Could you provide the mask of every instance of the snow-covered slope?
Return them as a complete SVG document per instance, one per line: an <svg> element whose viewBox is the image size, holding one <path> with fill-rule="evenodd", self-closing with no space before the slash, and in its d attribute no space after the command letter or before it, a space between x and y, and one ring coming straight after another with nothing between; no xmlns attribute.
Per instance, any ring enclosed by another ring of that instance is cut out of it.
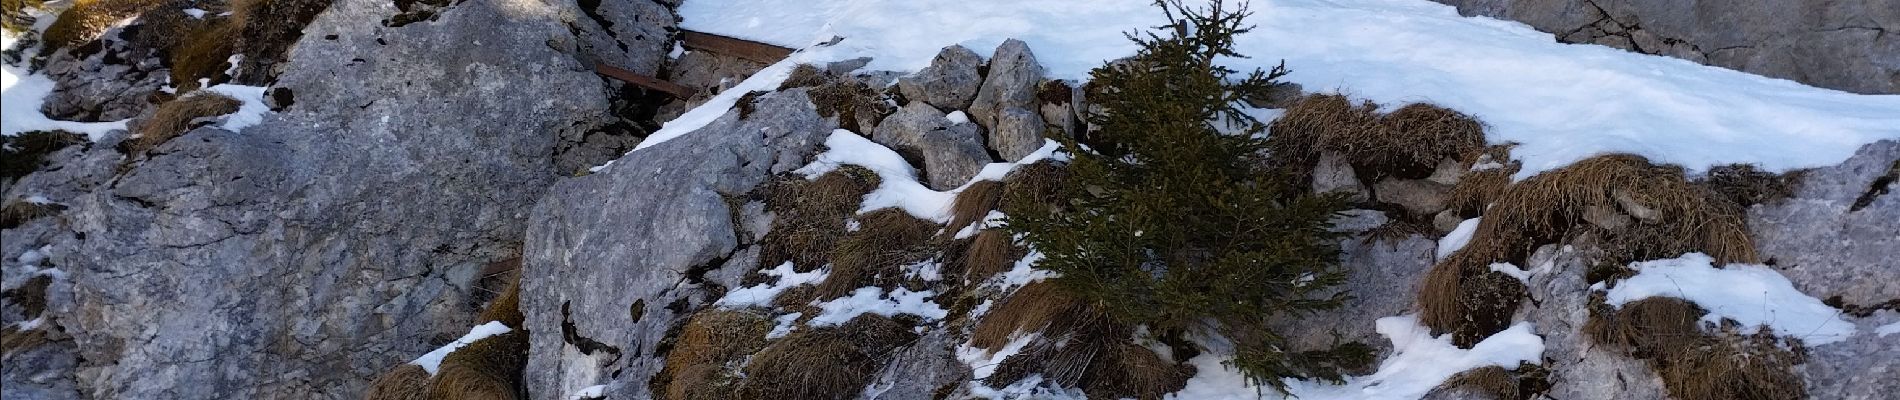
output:
<svg viewBox="0 0 1900 400"><path fill-rule="evenodd" d="M1695 169L1725 163L1755 163L1773 171L1837 164L1864 143L1900 136L1900 96L1857 95L1663 57L1643 55L1594 45L1566 45L1521 23L1459 16L1452 7L1421 0L1252 0L1254 32L1240 38L1242 52L1255 58L1228 61L1238 67L1268 67L1283 59L1294 72L1285 79L1313 91L1336 91L1385 104L1431 102L1476 115L1492 126L1487 136L1498 142L1520 142L1513 154L1525 162L1520 178L1605 152L1629 152ZM679 10L685 28L799 47L838 36L845 40L822 51L836 58L872 56L871 69L909 71L923 68L941 47L954 43L985 50L1011 37L1029 42L1053 78L1084 79L1089 69L1134 51L1122 33L1159 24L1162 15L1145 0L1103 0L1079 8L1074 2L1047 0L699 0L687 2Z"/></svg>

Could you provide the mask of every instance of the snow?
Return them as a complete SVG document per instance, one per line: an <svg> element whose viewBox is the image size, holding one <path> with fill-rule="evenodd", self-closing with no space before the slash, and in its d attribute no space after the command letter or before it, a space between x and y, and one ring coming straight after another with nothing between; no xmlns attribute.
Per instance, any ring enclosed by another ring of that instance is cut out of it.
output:
<svg viewBox="0 0 1900 400"><path fill-rule="evenodd" d="M1438 260L1442 260L1448 257L1454 252L1464 247L1468 244L1480 223L1481 217L1464 220L1458 226L1439 240L1435 255Z"/></svg>
<svg viewBox="0 0 1900 400"><path fill-rule="evenodd" d="M946 316L948 311L929 299L935 295L931 290L913 292L901 287L891 291L887 297L885 291L882 287L863 287L857 289L849 296L831 300L818 305L821 310L820 314L808 321L808 325L815 327L832 326L842 324L860 315L868 313L889 317L900 314L912 314L931 321L942 319Z"/></svg>
<svg viewBox="0 0 1900 400"><path fill-rule="evenodd" d="M469 333L454 341L424 355L410 363L420 366L432 376L436 374L443 359L458 349L488 337L507 333L513 330L499 321L493 321L472 327Z"/></svg>
<svg viewBox="0 0 1900 400"><path fill-rule="evenodd" d="M223 117L223 122L218 125L219 128L234 132L239 132L248 127L253 126L261 122L265 116L271 113L270 109L264 102L266 87L226 84L220 84L203 89L209 91L218 93L240 101L241 105L238 111Z"/></svg>
<svg viewBox="0 0 1900 400"><path fill-rule="evenodd" d="M188 8L181 11L191 17L195 19L203 19L207 11L202 9L194 8Z"/></svg>
<svg viewBox="0 0 1900 400"><path fill-rule="evenodd" d="M923 261L906 265L901 267L907 279L917 279L928 282L934 282L941 281L942 277L942 264L935 261Z"/></svg>
<svg viewBox="0 0 1900 400"><path fill-rule="evenodd" d="M957 188L946 191L934 191L918 181L918 172L897 152L848 130L837 129L825 140L826 151L818 155L813 162L795 171L811 180L846 165L856 165L873 171L880 176L880 186L865 196L859 212L895 207L915 217L945 224L951 219L950 208L957 194L977 181L992 180L1000 181L1018 166L1031 164L1047 159L1064 160L1063 154L1057 153L1061 145L1049 139L1035 152L1015 162L993 163L987 165L967 183Z"/></svg>
<svg viewBox="0 0 1900 400"><path fill-rule="evenodd" d="M1296 399L1307 400L1375 400L1418 399L1450 377L1462 371L1489 366L1516 368L1522 362L1541 363L1544 345L1541 337L1534 333L1531 323L1522 322L1484 339L1470 349L1462 349L1452 344L1449 334L1437 337L1431 336L1429 328L1419 325L1414 315L1381 318L1375 322L1377 332L1391 340L1394 354L1384 360L1373 374L1365 376L1349 376L1343 385L1293 380L1284 381ZM1170 399L1259 399L1262 393L1273 395L1272 390L1247 385L1243 375L1222 363L1232 357L1209 352L1188 360L1199 370L1183 390L1169 395Z"/></svg>
<svg viewBox="0 0 1900 400"><path fill-rule="evenodd" d="M1877 336L1884 337L1890 334L1900 333L1900 322L1896 322L1876 327L1873 331Z"/></svg>
<svg viewBox="0 0 1900 400"><path fill-rule="evenodd" d="M774 329L765 336L769 340L783 337L789 334L795 330L797 326L797 320L804 315L802 312L794 312L789 314L779 316L774 319L776 323Z"/></svg>
<svg viewBox="0 0 1900 400"><path fill-rule="evenodd" d="M996 210L991 210L980 221L973 221L970 225L963 227L955 233L954 238L959 240L968 238L977 234L982 230L1000 227L1003 225L1003 220L1007 218L1006 214Z"/></svg>
<svg viewBox="0 0 1900 400"><path fill-rule="evenodd" d="M774 298L784 291L793 287L805 284L811 284L823 281L828 275L828 270L820 269L802 273L796 272L791 262L787 261L770 270L764 270L759 272L778 278L775 283L757 285L733 290L717 301L714 305L731 308L736 308L750 306L769 306Z"/></svg>
<svg viewBox="0 0 1900 400"><path fill-rule="evenodd" d="M1616 307L1649 297L1675 297L1694 303L1710 312L1702 318L1706 322L1714 323L1730 318L1745 327L1766 326L1778 334L1795 337L1812 346L1842 341L1855 334L1856 328L1854 324L1841 318L1842 312L1797 290L1785 277L1766 266L1753 264L1729 264L1718 269L1710 256L1699 253L1690 253L1678 258L1631 263L1638 275L1617 282L1607 293L1606 302Z"/></svg>
<svg viewBox="0 0 1900 400"><path fill-rule="evenodd" d="M991 279L985 286L1006 290L1017 288L1039 281L1057 276L1054 271L1038 269L1034 268L1035 264L1044 258L1044 253L1032 248L1023 258L1015 262L1011 269Z"/></svg>
<svg viewBox="0 0 1900 400"><path fill-rule="evenodd" d="M45 315L43 314L33 319L25 321L17 322L14 328L18 331L30 331L38 328L45 323Z"/></svg>
<svg viewBox="0 0 1900 400"><path fill-rule="evenodd" d="M966 343L960 346L956 351L958 359L973 369L972 381L981 381L993 374L1006 358L1019 352L1025 347L1040 336L1035 333L1030 333L1013 339L1000 348L993 352Z"/></svg>
<svg viewBox="0 0 1900 400"><path fill-rule="evenodd" d="M945 118L953 124L962 124L971 122L967 114L960 110L949 112Z"/></svg>
<svg viewBox="0 0 1900 400"><path fill-rule="evenodd" d="M1526 285L1530 284L1529 280L1533 273L1522 269L1515 265L1510 263L1493 263L1488 266L1488 270L1501 273L1514 277Z"/></svg>
<svg viewBox="0 0 1900 400"><path fill-rule="evenodd" d="M54 120L40 112L47 96L53 91L55 84L49 77L36 73L27 73L23 67L6 64L0 66L0 135L12 136L33 131L61 130L86 135L91 141L100 141L110 131L126 129L126 120L107 122L81 122ZM8 32L6 47L13 46L13 40Z"/></svg>
<svg viewBox="0 0 1900 400"><path fill-rule="evenodd" d="M1525 24L1458 15L1453 7L1422 0L1252 0L1254 31L1237 39L1240 52L1256 58L1222 60L1239 68L1270 67L1284 59L1293 73L1283 78L1313 91L1337 91L1390 106L1429 101L1474 115L1487 122L1492 143L1519 142L1513 153L1524 162L1519 179L1609 151L1633 153L1696 170L1715 164L1754 163L1772 171L1837 164L1865 143L1900 136L1900 95L1856 95L1664 57L1639 54L1601 46L1563 44ZM823 52L794 57L812 61L874 55L867 69L901 71L921 70L946 45L961 44L984 55L1008 37L1026 40L1051 78L1079 80L1100 63L1132 54L1134 47L1122 33L1161 24L1162 15L1145 0L1102 0L1078 8L1073 2L1049 0L695 0L679 7L683 28L797 47L834 36L844 38ZM782 74L782 63L763 77Z"/></svg>

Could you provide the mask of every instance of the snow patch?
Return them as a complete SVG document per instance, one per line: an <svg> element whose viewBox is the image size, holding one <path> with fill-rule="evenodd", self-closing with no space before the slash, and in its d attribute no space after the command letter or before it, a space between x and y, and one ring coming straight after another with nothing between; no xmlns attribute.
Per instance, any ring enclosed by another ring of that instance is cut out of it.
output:
<svg viewBox="0 0 1900 400"><path fill-rule="evenodd" d="M47 97L54 91L55 84L49 77L36 73L29 73L23 68L10 64L0 65L0 135L13 136L26 132L59 130L86 135L92 142L102 140L108 132L126 129L127 120L107 122L82 122L55 120L48 117L40 111ZM12 33L7 33L7 48L13 45Z"/></svg>
<svg viewBox="0 0 1900 400"><path fill-rule="evenodd" d="M850 296L831 300L817 305L822 309L821 313L809 321L808 325L815 327L832 326L842 324L860 315L868 313L889 317L900 314L909 314L918 316L930 321L938 320L947 316L947 311L929 299L935 294L931 291L912 292L904 288L898 288L892 291L886 296L885 289L878 287L864 287L854 290Z"/></svg>
<svg viewBox="0 0 1900 400"><path fill-rule="evenodd" d="M1448 257L1454 252L1464 247L1469 243L1479 224L1482 217L1464 220L1453 230L1440 239L1437 246L1436 259L1442 260Z"/></svg>
<svg viewBox="0 0 1900 400"><path fill-rule="evenodd" d="M950 208L957 194L975 182L987 180L1000 181L1018 166L1031 164L1049 159L1066 160L1064 153L1059 155L1060 144L1045 139L1044 147L1018 161L988 164L968 182L957 188L946 191L934 191L918 181L918 172L897 152L848 130L837 129L827 138L825 144L827 150L816 157L813 162L795 171L811 180L846 165L855 165L871 170L880 177L880 186L864 197L859 212L895 207L915 217L939 223L946 223L951 219Z"/></svg>
<svg viewBox="0 0 1900 400"><path fill-rule="evenodd" d="M828 276L829 271L824 269L815 270L803 273L796 272L791 262L787 261L770 270L764 270L759 272L778 278L775 283L763 284L733 290L714 303L717 306L735 308L750 306L767 307L781 292L799 285L821 282Z"/></svg>
<svg viewBox="0 0 1900 400"><path fill-rule="evenodd" d="M410 363L420 366L432 376L436 374L443 359L458 349L488 337L507 333L513 330L497 320L472 327L469 333L454 341L426 354Z"/></svg>
<svg viewBox="0 0 1900 400"><path fill-rule="evenodd" d="M1449 334L1437 337L1431 336L1429 328L1419 325L1415 315L1380 318L1375 324L1377 332L1391 340L1394 351L1372 375L1347 377L1343 386L1289 379L1285 381L1293 398L1304 400L1407 400L1418 399L1450 377L1462 371L1489 366L1515 368L1522 362L1540 363L1544 347L1543 339L1534 333L1531 323L1522 322L1483 340L1470 349L1462 349L1452 344ZM1271 389L1249 386L1241 372L1222 364L1233 356L1207 353L1188 360L1199 369L1183 390L1169 395L1169 399L1260 399L1262 392L1272 394Z"/></svg>
<svg viewBox="0 0 1900 400"><path fill-rule="evenodd" d="M1890 334L1900 333L1900 322L1896 322L1876 327L1873 331L1877 336L1884 337Z"/></svg>
<svg viewBox="0 0 1900 400"><path fill-rule="evenodd" d="M240 132L244 129L262 122L265 116L271 113L270 108L264 103L266 87L229 84L220 84L203 89L230 97L241 102L239 110L223 117L223 122L218 125L221 129L233 132ZM234 60L242 57L234 55Z"/></svg>
<svg viewBox="0 0 1900 400"><path fill-rule="evenodd" d="M594 385L579 390L570 395L568 399L575 400L598 399L606 398L605 392L607 388L607 385Z"/></svg>
<svg viewBox="0 0 1900 400"><path fill-rule="evenodd" d="M1855 324L1841 318L1842 311L1828 306L1796 289L1785 277L1766 266L1754 264L1729 264L1716 269L1712 257L1699 253L1690 253L1678 258L1631 263L1638 275L1617 282L1607 293L1606 302L1615 307L1650 297L1674 297L1689 301L1709 311L1701 320L1717 324L1723 319L1731 319L1747 327L1765 326L1774 330L1776 334L1796 337L1809 346L1829 344L1847 339L1856 333Z"/></svg>

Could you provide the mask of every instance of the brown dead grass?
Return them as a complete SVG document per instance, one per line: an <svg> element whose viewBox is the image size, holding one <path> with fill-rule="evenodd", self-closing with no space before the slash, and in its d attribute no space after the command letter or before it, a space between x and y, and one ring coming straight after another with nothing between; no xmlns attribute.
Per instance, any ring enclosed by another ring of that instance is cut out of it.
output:
<svg viewBox="0 0 1900 400"><path fill-rule="evenodd" d="M509 400L522 398L522 372L527 362L528 335L526 331L515 330L506 333L485 338L457 349L444 358L430 388L427 398L433 400L475 399L480 400Z"/></svg>
<svg viewBox="0 0 1900 400"><path fill-rule="evenodd" d="M746 311L722 310L711 310L695 314L681 330L671 351L666 355L664 367L650 382L652 390L671 400L706 399L711 400L732 398L738 386L737 366L745 357L762 349L766 341L765 336L772 327L772 322L765 316Z"/></svg>
<svg viewBox="0 0 1900 400"><path fill-rule="evenodd" d="M49 203L38 203L23 201L15 201L0 208L0 229L12 229L36 219L57 215L67 207L62 205Z"/></svg>
<svg viewBox="0 0 1900 400"><path fill-rule="evenodd" d="M899 209L887 208L858 215L859 230L850 233L840 240L830 257L832 269L827 279L818 285L815 292L816 300L827 300L850 295L856 289L867 286L892 286L902 278L900 267L906 264L925 260L935 255L937 251L929 246L939 226L932 222L914 217Z"/></svg>
<svg viewBox="0 0 1900 400"><path fill-rule="evenodd" d="M973 223L980 222L992 211L996 209L1004 192L1004 183L995 181L983 180L971 184L956 196L951 206L951 222L946 226L945 234L953 234Z"/></svg>
<svg viewBox="0 0 1900 400"><path fill-rule="evenodd" d="M520 329L524 327L525 317L519 309L520 278L518 276L512 280L506 289L487 306L477 318L477 324L493 321L501 322L514 329Z"/></svg>
<svg viewBox="0 0 1900 400"><path fill-rule="evenodd" d="M1159 399L1182 388L1195 371L1192 366L1168 361L1148 348L1132 343L1133 327L1111 321L1103 314L1081 308L1073 313L1055 316L1041 331L1042 335L1019 353L1006 358L993 374L983 382L992 387L1007 386L1031 375L1038 375L1060 386L1080 388L1092 398L1120 398Z"/></svg>
<svg viewBox="0 0 1900 400"><path fill-rule="evenodd" d="M915 340L916 336L909 326L875 314L865 314L839 326L802 330L793 333L759 351L744 368L746 377L739 387L737 398L760 399L847 399L859 397L873 375L883 366L887 355L896 349Z"/></svg>
<svg viewBox="0 0 1900 400"><path fill-rule="evenodd" d="M52 282L52 277L47 275L35 275L17 287L6 291L0 295L5 297L7 301L21 308L23 317L30 319L38 317L45 311L48 304L47 299L48 291Z"/></svg>
<svg viewBox="0 0 1900 400"><path fill-rule="evenodd" d="M1584 330L1596 343L1629 348L1633 356L1640 358L1657 358L1692 347L1705 336L1701 329L1699 319L1707 312L1697 306L1680 299L1664 297L1652 297L1625 304L1621 309L1595 313L1586 323Z"/></svg>
<svg viewBox="0 0 1900 400"><path fill-rule="evenodd" d="M208 92L199 92L178 98L160 105L155 114L140 125L137 131L138 137L129 141L126 148L129 155L144 154L154 148L190 130L194 119L222 115L236 112L241 104L238 100L219 94Z"/></svg>
<svg viewBox="0 0 1900 400"><path fill-rule="evenodd" d="M1731 164L1712 167L1698 183L1741 207L1773 203L1793 196L1806 171L1795 171L1784 174L1778 174L1761 170L1750 164Z"/></svg>
<svg viewBox="0 0 1900 400"><path fill-rule="evenodd" d="M1469 168L1480 163L1496 163L1504 167L1465 173L1447 194L1446 207L1462 218L1475 217L1483 213L1485 207L1501 195L1512 182L1512 176L1521 169L1521 163L1509 159L1509 151L1516 145L1507 144L1488 147L1461 160L1464 167Z"/></svg>
<svg viewBox="0 0 1900 400"><path fill-rule="evenodd" d="M207 19L186 26L180 34L184 38L178 41L169 50L167 59L173 84L177 86L179 92L184 93L197 89L202 85L200 80L213 85L226 82L231 79L225 72L230 70L229 59L239 51L235 41L229 39L241 34L244 22L235 14L231 16L207 15Z"/></svg>
<svg viewBox="0 0 1900 400"><path fill-rule="evenodd" d="M1470 245L1444 259L1428 273L1418 299L1422 322L1438 333L1454 332L1454 342L1465 347L1507 326L1512 312L1523 295L1522 283L1487 268L1496 261L1522 264L1536 246L1561 242L1587 232L1601 237L1606 259L1622 261L1674 257L1689 252L1703 252L1722 262L1754 262L1758 259L1741 210L1705 189L1687 182L1679 167L1654 165L1642 157L1630 155L1606 155L1584 160L1567 167L1541 174L1507 187L1486 210ZM1584 211L1591 206L1619 209L1632 215L1646 216L1617 231L1601 230L1583 220Z"/></svg>
<svg viewBox="0 0 1900 400"><path fill-rule="evenodd" d="M811 271L829 263L832 250L846 233L845 221L856 212L864 196L879 186L880 179L874 172L858 166L846 166L809 181L797 176L781 177L765 190L765 202L768 210L774 214L772 226L762 242L761 265L777 265L790 260L799 272Z"/></svg>
<svg viewBox="0 0 1900 400"><path fill-rule="evenodd" d="M1065 165L1050 161L1044 161L1020 166L1005 177L1001 197L1002 206L1006 210L1033 205L1051 207L1059 207L1065 199L1063 197L1069 173Z"/></svg>
<svg viewBox="0 0 1900 400"><path fill-rule="evenodd" d="M1434 392L1446 391L1458 388L1463 388L1489 395L1491 399L1504 400L1513 400L1520 399L1518 381L1512 372L1501 367L1495 366L1489 366L1457 373L1436 388Z"/></svg>
<svg viewBox="0 0 1900 400"><path fill-rule="evenodd" d="M1008 270L1023 251L1014 246L1008 233L1000 230L984 230L973 237L960 259L965 281L974 284L982 282L997 274Z"/></svg>
<svg viewBox="0 0 1900 400"><path fill-rule="evenodd" d="M1366 182L1375 182L1388 176L1404 179L1420 179L1429 176L1443 159L1461 159L1485 146L1483 124L1467 115L1431 104L1409 104L1382 116L1377 105L1368 101L1355 106L1345 96L1334 94L1309 95L1295 102L1282 117L1273 122L1268 143L1278 167L1283 168L1304 183L1322 152L1335 152L1345 157Z"/></svg>
<svg viewBox="0 0 1900 400"><path fill-rule="evenodd" d="M419 365L404 363L384 373L372 382L364 397L367 400L424 400L428 393L433 377Z"/></svg>
<svg viewBox="0 0 1900 400"><path fill-rule="evenodd" d="M108 30L122 20L135 17L145 12L165 4L167 0L75 0L71 7L60 13L53 23L41 35L44 45L40 55L49 55L60 49L76 46L98 39Z"/></svg>
<svg viewBox="0 0 1900 400"><path fill-rule="evenodd" d="M1794 371L1792 366L1801 362L1798 350L1784 349L1782 342L1768 333L1745 335L1730 331L1712 332L1705 330L1700 318L1707 312L1695 305L1676 298L1654 297L1625 304L1621 309L1595 311L1583 330L1595 343L1627 350L1632 357L1648 361L1662 379L1673 398L1688 400L1744 399L1797 399L1805 397L1804 383Z"/></svg>
<svg viewBox="0 0 1900 400"><path fill-rule="evenodd" d="M1081 321L1099 313L1092 313L1086 304L1070 295L1056 284L1048 281L1040 281L1019 288L984 315L971 332L971 342L973 346L991 350L998 350L1020 332L1025 333L1047 330L1059 332L1071 331L1075 326L1082 325Z"/></svg>

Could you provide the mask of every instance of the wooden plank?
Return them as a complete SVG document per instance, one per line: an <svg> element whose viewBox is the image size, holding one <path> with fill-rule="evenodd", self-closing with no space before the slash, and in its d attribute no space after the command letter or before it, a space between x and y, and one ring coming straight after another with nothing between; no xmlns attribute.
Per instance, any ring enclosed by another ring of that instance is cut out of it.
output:
<svg viewBox="0 0 1900 400"><path fill-rule="evenodd" d="M597 73L643 87L668 93L677 98L684 99L692 97L696 91L685 86L651 77L640 75L631 71L596 61L594 67Z"/></svg>
<svg viewBox="0 0 1900 400"><path fill-rule="evenodd" d="M793 49L753 41L706 33L690 31L682 31L681 37L683 46L692 49L709 51L728 55L766 64L773 64L789 56Z"/></svg>

